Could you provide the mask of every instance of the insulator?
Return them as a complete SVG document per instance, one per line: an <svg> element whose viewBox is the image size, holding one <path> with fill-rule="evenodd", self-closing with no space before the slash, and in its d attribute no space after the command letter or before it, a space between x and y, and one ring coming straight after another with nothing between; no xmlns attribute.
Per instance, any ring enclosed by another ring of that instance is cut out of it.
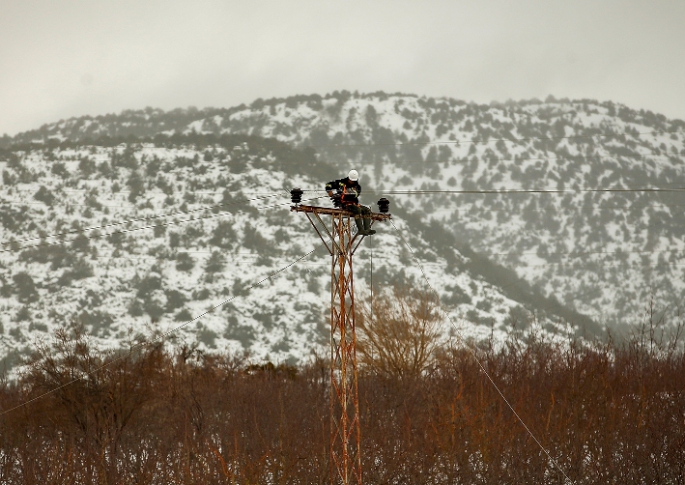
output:
<svg viewBox="0 0 685 485"><path fill-rule="evenodd" d="M385 198L381 198L377 203L379 208L380 213L388 213L389 211L389 204L390 204L389 200Z"/></svg>
<svg viewBox="0 0 685 485"><path fill-rule="evenodd" d="M291 199L292 203L296 204L300 204L302 200L302 198L303 190L299 188L294 188L290 191L291 197Z"/></svg>

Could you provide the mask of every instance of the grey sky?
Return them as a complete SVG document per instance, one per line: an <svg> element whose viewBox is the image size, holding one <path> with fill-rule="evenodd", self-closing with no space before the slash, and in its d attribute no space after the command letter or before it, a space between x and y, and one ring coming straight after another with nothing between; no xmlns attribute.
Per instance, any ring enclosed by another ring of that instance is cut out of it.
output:
<svg viewBox="0 0 685 485"><path fill-rule="evenodd" d="M12 134L71 116L102 114L151 106L166 109L190 106L228 107L262 98L345 90L400 92L450 97L480 102L548 96L613 100L685 120L685 1L596 0L592 1L485 1L370 1L281 0L277 1L143 0L132 1L0 0L0 133Z"/></svg>

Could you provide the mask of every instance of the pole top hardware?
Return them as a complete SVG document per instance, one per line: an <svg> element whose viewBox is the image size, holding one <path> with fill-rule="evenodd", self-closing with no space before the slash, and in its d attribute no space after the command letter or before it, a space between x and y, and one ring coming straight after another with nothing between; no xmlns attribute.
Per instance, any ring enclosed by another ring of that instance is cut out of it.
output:
<svg viewBox="0 0 685 485"><path fill-rule="evenodd" d="M296 204L300 204L302 199L303 190L299 188L294 188L290 191L291 197L291 199L292 203Z"/></svg>
<svg viewBox="0 0 685 485"><path fill-rule="evenodd" d="M295 205L291 206L291 211L300 212L322 214L334 216L340 215L354 217L353 213L341 207L331 208L306 205L301 204L302 200L303 190L299 188L294 188L290 190L291 197L291 201ZM381 198L378 202L379 212L372 212L369 216L371 220L378 221L387 220L391 218L391 214L389 214L389 200L385 198Z"/></svg>
<svg viewBox="0 0 685 485"><path fill-rule="evenodd" d="M291 206L291 211L296 212L313 213L321 215L342 216L354 217L354 213L341 208L329 208L305 205L300 204ZM391 214L387 213L372 212L369 217L375 221L381 221L391 219Z"/></svg>
<svg viewBox="0 0 685 485"><path fill-rule="evenodd" d="M384 213L388 213L389 211L389 207L390 201L386 198L381 198L377 203L377 204L379 208L379 212Z"/></svg>

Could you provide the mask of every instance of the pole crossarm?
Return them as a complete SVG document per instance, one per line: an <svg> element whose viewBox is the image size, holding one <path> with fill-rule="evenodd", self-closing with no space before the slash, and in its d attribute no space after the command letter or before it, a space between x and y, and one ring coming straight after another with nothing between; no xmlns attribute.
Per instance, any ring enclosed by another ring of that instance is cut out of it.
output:
<svg viewBox="0 0 685 485"><path fill-rule="evenodd" d="M342 216L354 217L354 214L348 210L336 208L328 208L304 205L295 205L291 207L291 211L298 212L313 213L337 216L335 215ZM382 221L391 219L391 214L371 212L369 216L373 221Z"/></svg>

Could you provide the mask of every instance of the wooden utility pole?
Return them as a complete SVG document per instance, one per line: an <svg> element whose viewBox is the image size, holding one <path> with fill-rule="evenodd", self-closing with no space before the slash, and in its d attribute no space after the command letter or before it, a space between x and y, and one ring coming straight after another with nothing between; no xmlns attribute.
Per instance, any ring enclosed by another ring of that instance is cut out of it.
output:
<svg viewBox="0 0 685 485"><path fill-rule="evenodd" d="M293 200L296 204L291 207L291 211L303 212L307 217L328 250L332 258L331 271L330 354L330 409L331 429L330 442L331 450L330 463L331 485L362 484L361 447L358 389L358 375L356 349L356 329L354 295L353 255L365 236L352 232L351 225L354 216L348 210L299 205L300 198L295 195L296 188L292 190ZM372 222L390 219L390 214L383 213L371 213ZM325 223L322 217L331 216L330 224ZM387 203L383 206L387 213Z"/></svg>

